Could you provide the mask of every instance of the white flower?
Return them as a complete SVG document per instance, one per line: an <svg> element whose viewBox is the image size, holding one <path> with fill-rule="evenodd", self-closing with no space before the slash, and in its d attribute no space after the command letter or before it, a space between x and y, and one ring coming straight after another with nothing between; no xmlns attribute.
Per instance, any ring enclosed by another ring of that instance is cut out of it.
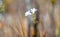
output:
<svg viewBox="0 0 60 37"><path fill-rule="evenodd" d="M32 15L30 12L30 10L28 10L25 14L25 16Z"/></svg>
<svg viewBox="0 0 60 37"><path fill-rule="evenodd" d="M34 14L34 13L38 10L34 8L30 10L32 11L31 12Z"/></svg>
<svg viewBox="0 0 60 37"><path fill-rule="evenodd" d="M29 10L25 13L25 16L31 15L35 13L35 12L38 10L34 8Z"/></svg>

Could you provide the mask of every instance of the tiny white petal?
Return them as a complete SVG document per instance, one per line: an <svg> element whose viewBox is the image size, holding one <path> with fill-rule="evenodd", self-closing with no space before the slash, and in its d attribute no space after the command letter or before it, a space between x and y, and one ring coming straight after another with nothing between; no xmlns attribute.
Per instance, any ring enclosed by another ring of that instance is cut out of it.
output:
<svg viewBox="0 0 60 37"><path fill-rule="evenodd" d="M34 8L30 10L32 11L31 12L34 14L34 13L38 10Z"/></svg>
<svg viewBox="0 0 60 37"><path fill-rule="evenodd" d="M30 10L28 10L25 14L25 16L31 15Z"/></svg>

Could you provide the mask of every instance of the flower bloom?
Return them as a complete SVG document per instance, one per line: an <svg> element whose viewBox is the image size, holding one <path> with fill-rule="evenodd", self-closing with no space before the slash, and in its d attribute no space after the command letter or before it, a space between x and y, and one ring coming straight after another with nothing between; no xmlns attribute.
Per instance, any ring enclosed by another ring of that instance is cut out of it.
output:
<svg viewBox="0 0 60 37"><path fill-rule="evenodd" d="M30 10L32 11L31 12L34 14L34 13L38 10L34 8Z"/></svg>
<svg viewBox="0 0 60 37"><path fill-rule="evenodd" d="M38 10L34 8L29 10L25 13L25 16L31 15L35 13L35 12Z"/></svg>
<svg viewBox="0 0 60 37"><path fill-rule="evenodd" d="M28 10L25 14L25 16L32 15L30 12L30 10Z"/></svg>

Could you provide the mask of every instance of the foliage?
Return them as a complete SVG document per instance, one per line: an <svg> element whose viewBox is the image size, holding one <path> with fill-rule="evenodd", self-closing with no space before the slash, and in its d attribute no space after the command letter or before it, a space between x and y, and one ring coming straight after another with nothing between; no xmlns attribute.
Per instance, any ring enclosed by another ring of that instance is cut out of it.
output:
<svg viewBox="0 0 60 37"><path fill-rule="evenodd" d="M4 13L3 12L5 8L4 4L2 4L2 7L0 7L0 13ZM1 2L3 3L3 1Z"/></svg>
<svg viewBox="0 0 60 37"><path fill-rule="evenodd" d="M51 0L52 5L55 5L56 1L57 0Z"/></svg>
<svg viewBox="0 0 60 37"><path fill-rule="evenodd" d="M60 37L60 29L59 27L58 33L58 37Z"/></svg>
<svg viewBox="0 0 60 37"><path fill-rule="evenodd" d="M3 13L7 10L8 6L7 2L4 0L2 0L2 7L0 9L0 13Z"/></svg>

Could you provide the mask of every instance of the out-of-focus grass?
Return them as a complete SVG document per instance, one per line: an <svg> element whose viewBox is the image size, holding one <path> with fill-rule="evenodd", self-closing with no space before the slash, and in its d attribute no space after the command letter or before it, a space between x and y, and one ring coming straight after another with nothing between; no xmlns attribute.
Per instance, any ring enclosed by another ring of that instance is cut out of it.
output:
<svg viewBox="0 0 60 37"><path fill-rule="evenodd" d="M51 0L52 5L55 5L56 1L57 0Z"/></svg>
<svg viewBox="0 0 60 37"><path fill-rule="evenodd" d="M7 10L7 6L8 7L4 2L1 9L0 7L0 13L1 13L6 10ZM25 33L23 25L21 25L23 36L25 36ZM32 16L35 17L33 19L35 20L33 21L35 24L37 23L36 18L35 16L37 16L33 14ZM57 0L51 0L52 5L54 5L56 1ZM60 29L59 27L58 33L58 37L60 37ZM44 3L43 2L39 2L41 6L44 6ZM57 19L59 17L56 17L58 15L59 16L58 14L56 14L55 17L57 18L54 19ZM9 0L11 1L5 0L7 1L9 2L8 3L12 1L13 0ZM38 35L40 37L39 35L40 35L38 31ZM58 22L57 20L56 22ZM38 25L36 25L36 26L37 26Z"/></svg>
<svg viewBox="0 0 60 37"><path fill-rule="evenodd" d="M59 27L58 33L58 37L60 37L60 29Z"/></svg>

